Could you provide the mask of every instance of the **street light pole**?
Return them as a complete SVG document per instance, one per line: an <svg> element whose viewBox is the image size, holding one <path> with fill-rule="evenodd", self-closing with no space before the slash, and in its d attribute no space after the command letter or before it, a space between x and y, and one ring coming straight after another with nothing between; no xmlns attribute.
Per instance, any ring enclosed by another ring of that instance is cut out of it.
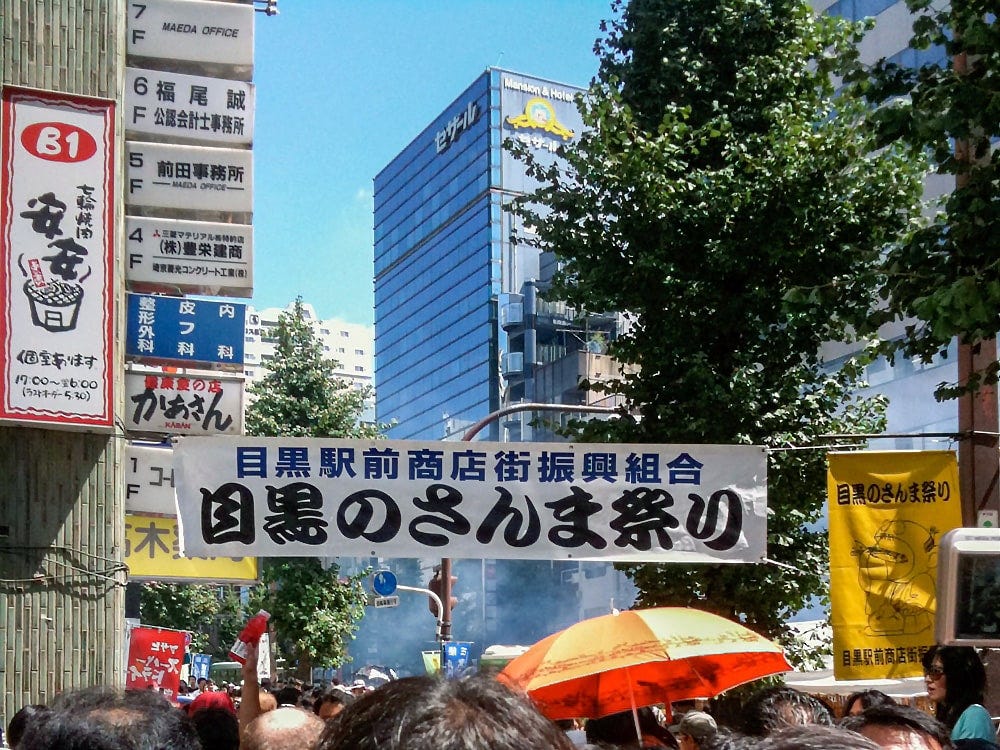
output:
<svg viewBox="0 0 1000 750"><path fill-rule="evenodd" d="M502 408L491 413L471 426L460 439L469 443L485 427L502 416L527 411L546 411L568 413L612 414L621 412L617 407L536 403L521 403ZM452 558L442 558L440 569L441 582L440 611L440 640L444 642L451 639L452 621L451 591L452 569Z"/></svg>

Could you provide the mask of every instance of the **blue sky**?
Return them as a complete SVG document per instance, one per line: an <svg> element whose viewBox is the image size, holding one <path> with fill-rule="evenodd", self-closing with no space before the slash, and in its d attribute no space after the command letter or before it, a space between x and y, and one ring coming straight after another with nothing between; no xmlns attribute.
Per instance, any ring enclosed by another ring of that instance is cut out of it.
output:
<svg viewBox="0 0 1000 750"><path fill-rule="evenodd" d="M351 3L332 0L279 0L280 16L256 15L255 52L256 115L254 151L255 292L252 302L256 307L283 307L298 295L314 305L320 318L338 317L354 323L372 324L372 189L374 176L487 67L496 66L573 85L586 86L598 68L593 48L601 20L610 17L610 0L365 0Z"/></svg>

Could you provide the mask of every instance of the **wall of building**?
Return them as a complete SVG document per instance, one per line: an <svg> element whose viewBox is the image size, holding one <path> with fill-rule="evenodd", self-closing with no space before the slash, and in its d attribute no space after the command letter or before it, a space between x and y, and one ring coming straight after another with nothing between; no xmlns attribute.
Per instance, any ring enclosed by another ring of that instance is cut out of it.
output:
<svg viewBox="0 0 1000 750"><path fill-rule="evenodd" d="M124 514L120 436L19 427L0 426L0 593L0 719L5 725L15 710L28 703L46 703L62 690L85 685L121 683L123 677L124 613ZM0 71L2 83L104 98L117 98L124 57L124 3L107 0L0 0ZM114 282L120 300L123 281L119 265ZM120 394L123 374L116 374L116 392ZM124 361L119 343L114 361ZM121 237L121 215L116 230Z"/></svg>

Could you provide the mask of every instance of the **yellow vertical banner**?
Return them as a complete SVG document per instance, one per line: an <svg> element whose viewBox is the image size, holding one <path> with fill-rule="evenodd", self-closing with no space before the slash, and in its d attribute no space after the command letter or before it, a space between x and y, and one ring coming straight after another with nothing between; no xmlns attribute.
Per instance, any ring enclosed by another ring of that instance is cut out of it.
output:
<svg viewBox="0 0 1000 750"><path fill-rule="evenodd" d="M921 657L934 642L937 558L941 535L961 525L957 461L954 451L899 452L832 453L828 457L828 493L834 674L836 679L873 679L921 675Z"/></svg>

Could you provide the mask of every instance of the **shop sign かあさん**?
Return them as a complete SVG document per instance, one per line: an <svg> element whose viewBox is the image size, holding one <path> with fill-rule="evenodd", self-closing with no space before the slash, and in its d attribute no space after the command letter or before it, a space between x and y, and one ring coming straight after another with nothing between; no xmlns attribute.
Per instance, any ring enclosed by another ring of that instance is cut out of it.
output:
<svg viewBox="0 0 1000 750"><path fill-rule="evenodd" d="M213 434L239 435L243 433L243 404L244 382L242 377L229 377L128 370L125 376L126 430L147 433L208 435Z"/></svg>

